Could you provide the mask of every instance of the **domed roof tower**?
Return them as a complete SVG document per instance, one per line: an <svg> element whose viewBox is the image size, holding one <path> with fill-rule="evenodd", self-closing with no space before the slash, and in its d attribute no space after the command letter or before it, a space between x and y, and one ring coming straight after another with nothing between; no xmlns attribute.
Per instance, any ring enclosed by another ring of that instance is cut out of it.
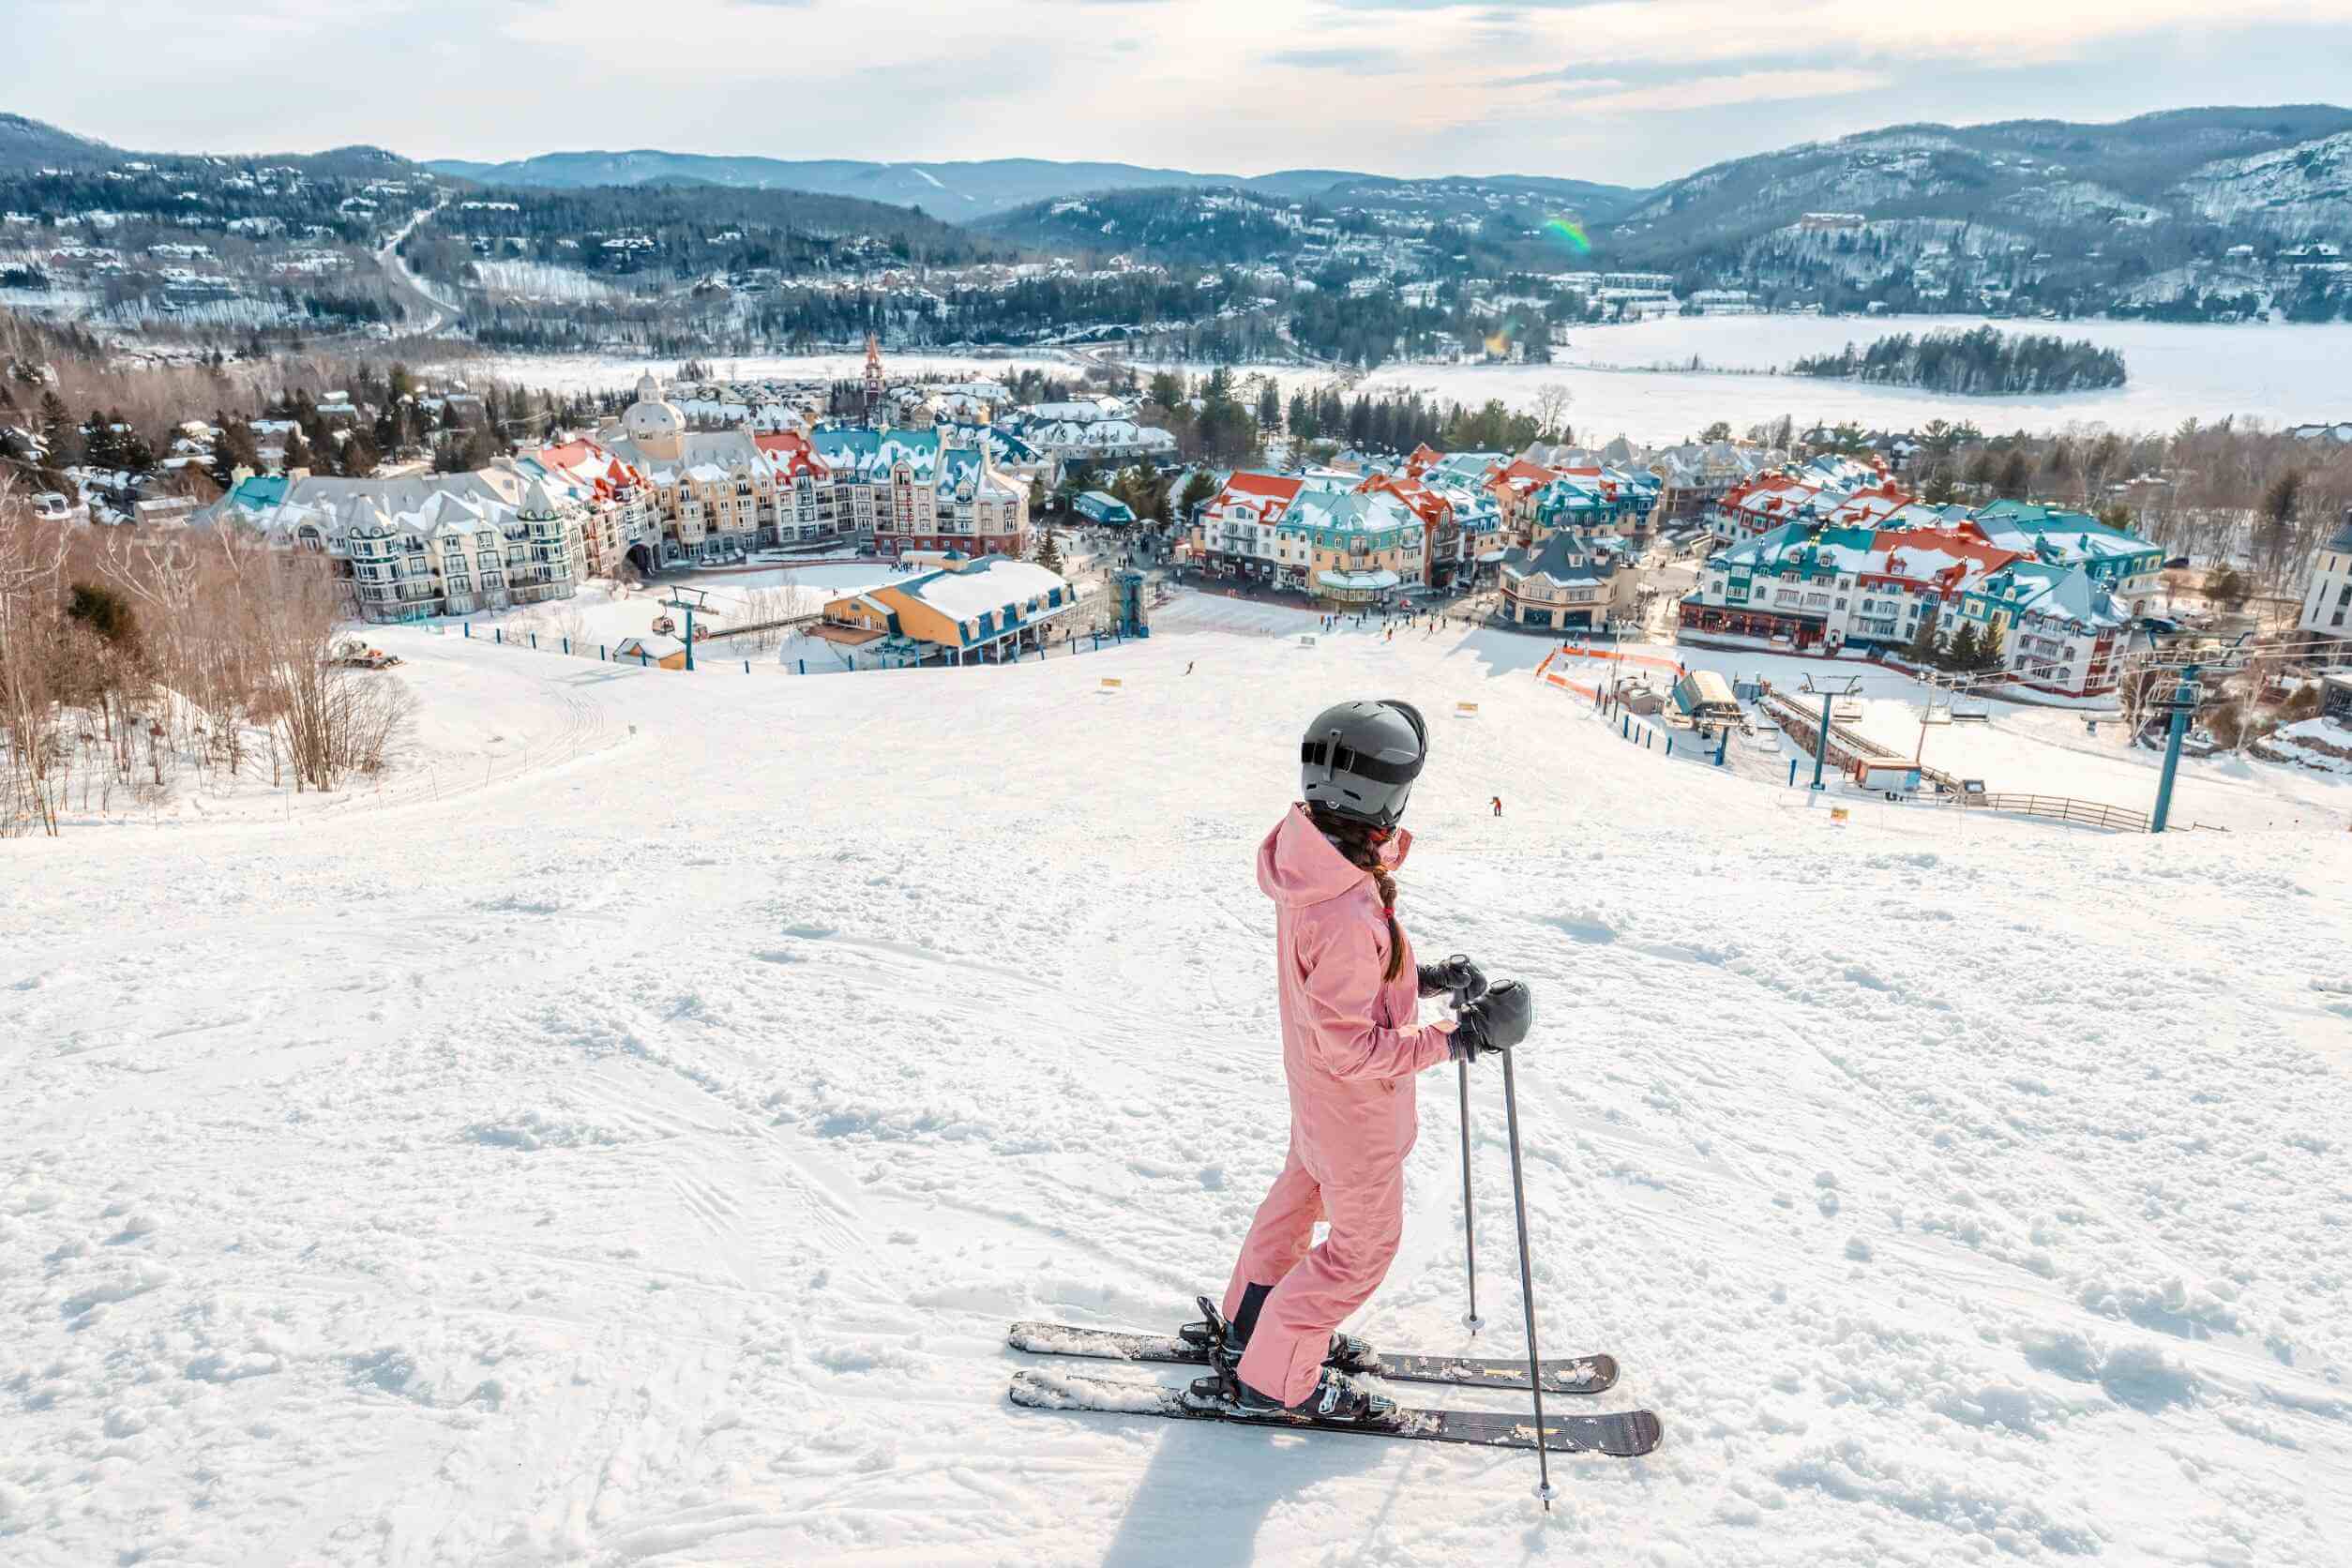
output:
<svg viewBox="0 0 2352 1568"><path fill-rule="evenodd" d="M656 380L649 373L640 377L637 400L622 415L625 432L645 456L658 460L676 461L681 458L686 419L676 405L662 399Z"/></svg>

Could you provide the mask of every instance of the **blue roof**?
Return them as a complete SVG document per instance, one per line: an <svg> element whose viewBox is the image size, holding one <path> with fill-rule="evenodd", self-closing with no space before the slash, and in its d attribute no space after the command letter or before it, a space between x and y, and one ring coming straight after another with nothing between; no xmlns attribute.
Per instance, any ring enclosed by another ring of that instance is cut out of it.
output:
<svg viewBox="0 0 2352 1568"><path fill-rule="evenodd" d="M232 504L246 510L258 511L275 508L283 502L290 484L288 477L282 475L254 475L235 485L228 499Z"/></svg>

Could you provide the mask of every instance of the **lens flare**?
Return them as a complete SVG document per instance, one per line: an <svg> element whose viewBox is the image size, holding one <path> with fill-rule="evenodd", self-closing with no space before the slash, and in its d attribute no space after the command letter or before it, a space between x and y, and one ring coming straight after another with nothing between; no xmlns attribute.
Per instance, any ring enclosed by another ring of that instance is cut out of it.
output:
<svg viewBox="0 0 2352 1568"><path fill-rule="evenodd" d="M1581 225L1573 219L1556 217L1548 220L1545 227L1562 236L1580 253L1590 253L1591 249L1591 242Z"/></svg>

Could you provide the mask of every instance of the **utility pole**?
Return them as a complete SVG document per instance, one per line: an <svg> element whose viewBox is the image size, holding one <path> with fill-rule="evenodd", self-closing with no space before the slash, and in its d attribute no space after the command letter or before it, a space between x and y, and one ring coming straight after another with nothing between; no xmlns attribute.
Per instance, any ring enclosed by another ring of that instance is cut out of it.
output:
<svg viewBox="0 0 2352 1568"><path fill-rule="evenodd" d="M673 590L673 597L657 601L666 607L680 610L684 616L685 650L685 670L689 672L695 671L694 626L694 612L700 607L708 591L680 587ZM688 602L685 596L688 592L699 596L694 601Z"/></svg>

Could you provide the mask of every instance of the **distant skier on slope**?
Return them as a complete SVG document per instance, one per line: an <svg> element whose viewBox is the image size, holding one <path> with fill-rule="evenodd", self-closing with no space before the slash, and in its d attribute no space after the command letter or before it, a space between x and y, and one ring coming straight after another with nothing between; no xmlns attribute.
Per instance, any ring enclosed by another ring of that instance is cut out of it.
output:
<svg viewBox="0 0 2352 1568"><path fill-rule="evenodd" d="M1398 824L1426 754L1426 722L1410 703L1392 700L1344 702L1319 715L1302 744L1304 796L1260 845L1258 882L1276 906L1278 999L1291 1117L1288 1160L1258 1211L1222 1303L1224 1338L1214 1356L1234 1415L1276 1421L1294 1414L1378 1424L1390 1407L1346 1378L1347 1367L1370 1364L1369 1347L1334 1331L1381 1282L1402 1237L1405 1159L1417 1136L1414 1074L1443 1063L1512 1048L1525 1037L1533 1015L1528 988L1513 980L1492 987L1468 959L1418 967L1397 917L1395 875L1411 843ZM1417 1025L1418 999L1453 993L1470 997L1453 1024ZM1309 1248L1316 1220L1329 1220L1325 1242Z"/></svg>

